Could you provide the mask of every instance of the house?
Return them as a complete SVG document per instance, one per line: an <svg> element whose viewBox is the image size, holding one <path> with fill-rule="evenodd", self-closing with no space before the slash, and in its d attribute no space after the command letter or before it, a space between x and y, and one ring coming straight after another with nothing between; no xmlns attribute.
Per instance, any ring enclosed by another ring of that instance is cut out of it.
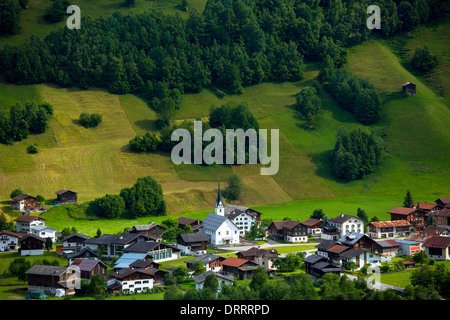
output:
<svg viewBox="0 0 450 320"><path fill-rule="evenodd" d="M231 275L235 277L240 280L248 280L252 278L253 274L260 266L254 262L245 259L241 259L232 257L227 257L222 263L222 272L227 275Z"/></svg>
<svg viewBox="0 0 450 320"><path fill-rule="evenodd" d="M40 237L44 239L50 238L52 240L52 244L56 242L56 234L55 229L44 225L39 225L31 227L31 233Z"/></svg>
<svg viewBox="0 0 450 320"><path fill-rule="evenodd" d="M329 226L334 227L336 227L341 237L347 233L351 232L362 233L364 232L364 223L360 218L350 215L344 214L340 214L339 216L329 219Z"/></svg>
<svg viewBox="0 0 450 320"><path fill-rule="evenodd" d="M137 233L121 233L117 235L108 234L104 234L97 238L90 238L85 240L84 243L85 247L89 247L95 251L99 248L103 250L102 255L106 257L114 257L118 256L123 253L126 248L134 244L148 240L146 236L141 235Z"/></svg>
<svg viewBox="0 0 450 320"><path fill-rule="evenodd" d="M75 268L79 268L80 274L80 278L90 280L93 275L99 274L103 276L106 276L107 268L109 267L99 260L77 258L70 264L75 270Z"/></svg>
<svg viewBox="0 0 450 320"><path fill-rule="evenodd" d="M72 204L77 203L77 193L70 190L64 189L63 189L56 192L57 198L57 203L60 204Z"/></svg>
<svg viewBox="0 0 450 320"><path fill-rule="evenodd" d="M185 261L187 269L191 269L192 265L198 261L201 261L207 271L219 272L222 268L222 263L225 259L226 258L217 255L209 254L205 254L189 260Z"/></svg>
<svg viewBox="0 0 450 320"><path fill-rule="evenodd" d="M368 224L367 228L367 232L368 236L375 239L386 238L391 238L401 236L409 235L411 231L412 226L409 221L405 220L397 220L393 221L386 221L372 222Z"/></svg>
<svg viewBox="0 0 450 320"><path fill-rule="evenodd" d="M310 235L314 236L319 235L322 233L322 229L323 221L319 219L309 218L301 223L307 230L307 234Z"/></svg>
<svg viewBox="0 0 450 320"><path fill-rule="evenodd" d="M234 223L239 229L239 235L243 236L246 232L250 230L253 225L256 224L260 226L261 222L261 215L262 213L255 210L247 207L228 204L225 206L221 198L220 187L220 182L219 180L218 188L218 192L215 205L215 214L220 216L224 216Z"/></svg>
<svg viewBox="0 0 450 320"><path fill-rule="evenodd" d="M131 268L131 265L138 260L147 261L153 261L153 257L149 254L145 253L123 253L125 254L121 255L119 259L115 262L114 266L114 270L115 270L126 268Z"/></svg>
<svg viewBox="0 0 450 320"><path fill-rule="evenodd" d="M412 241L404 239L396 239L397 243L399 243L400 246L398 252L397 251L397 256L412 256L416 253L420 251L421 251L421 242L416 241Z"/></svg>
<svg viewBox="0 0 450 320"><path fill-rule="evenodd" d="M177 248L179 248L184 255L192 255L190 254L197 255L206 254L207 244L209 240L206 234L202 232L197 233L193 233L183 234L178 235L177 240Z"/></svg>
<svg viewBox="0 0 450 320"><path fill-rule="evenodd" d="M28 214L22 214L22 215L15 219L16 225L16 233L30 233L32 227L45 224L46 219L43 218L38 216L32 216Z"/></svg>
<svg viewBox="0 0 450 320"><path fill-rule="evenodd" d="M167 228L163 226L156 224L152 222L147 225L137 225L128 230L131 233L135 233L140 234L144 236L147 236L150 240L157 241L161 241L163 233L165 232Z"/></svg>
<svg viewBox="0 0 450 320"><path fill-rule="evenodd" d="M268 234L270 238L277 239L281 239L287 242L292 242L290 243L299 242L308 242L307 227L302 224L298 221L286 220L281 221L273 221L268 228Z"/></svg>
<svg viewBox="0 0 450 320"><path fill-rule="evenodd" d="M149 290L153 289L155 274L155 269L136 269L124 268L112 273L106 277L107 284L108 288L108 292L113 292L122 291L126 293L129 292L129 293L133 292L140 293Z"/></svg>
<svg viewBox="0 0 450 320"><path fill-rule="evenodd" d="M80 258L87 260L87 259L92 260L98 260L99 258L99 254L94 250L88 247L85 247L79 251L71 253L66 254L66 258L68 261L69 266L75 259Z"/></svg>
<svg viewBox="0 0 450 320"><path fill-rule="evenodd" d="M181 254L181 250L173 246L166 244L158 242L147 241L145 242L138 242L124 249L123 252L128 253L136 253L140 254L144 253L152 256L153 260L157 262L166 261L180 258Z"/></svg>
<svg viewBox="0 0 450 320"><path fill-rule="evenodd" d="M328 250L329 249L334 246L340 244L335 240L322 240L316 247L317 249L316 254L319 255L323 256L330 259Z"/></svg>
<svg viewBox="0 0 450 320"><path fill-rule="evenodd" d="M428 237L436 235L443 236L450 236L450 231L447 229L443 227L433 226L428 226L423 230L421 234Z"/></svg>
<svg viewBox="0 0 450 320"><path fill-rule="evenodd" d="M445 261L450 259L450 237L442 236L437 236L435 235L428 238L423 244L424 250L431 259Z"/></svg>
<svg viewBox="0 0 450 320"><path fill-rule="evenodd" d="M258 247L254 247L245 251L241 251L237 253L237 258L252 261L256 263L267 271L272 271L276 269L276 268L273 264L274 261L279 255L278 251L274 249L266 250Z"/></svg>
<svg viewBox="0 0 450 320"><path fill-rule="evenodd" d="M32 196L28 194L21 194L12 198L12 200L10 203L10 208L23 212L32 211L36 210L39 206L37 198Z"/></svg>
<svg viewBox="0 0 450 320"><path fill-rule="evenodd" d="M373 252L380 255L381 257L381 262L386 262L391 261L391 258L397 256L397 252L399 251L400 247L400 245L396 240L392 239L389 239L385 240L376 240L373 248Z"/></svg>
<svg viewBox="0 0 450 320"><path fill-rule="evenodd" d="M440 207L436 204L430 203L425 202L425 203L420 202L416 202L413 204L413 208L427 212L432 212L438 209Z"/></svg>
<svg viewBox="0 0 450 320"><path fill-rule="evenodd" d="M41 238L40 237L33 234L29 234L19 239L21 256L42 255L43 255L46 240Z"/></svg>
<svg viewBox="0 0 450 320"><path fill-rule="evenodd" d="M339 230L336 226L323 226L321 235L321 239L324 240L337 240L341 235L340 231Z"/></svg>
<svg viewBox="0 0 450 320"><path fill-rule="evenodd" d="M333 273L339 276L342 271L342 268L337 266L333 265L329 259L321 255L313 254L303 259L303 263L305 268L306 273L311 275L314 281L320 278L324 275L328 273Z"/></svg>
<svg viewBox="0 0 450 320"><path fill-rule="evenodd" d="M4 251L15 250L18 248L18 241L20 237L21 236L17 233L6 230L2 230L4 231L0 231L0 251Z"/></svg>
<svg viewBox="0 0 450 320"><path fill-rule="evenodd" d="M179 217L178 219L177 217L178 227L183 229L187 227L187 226L191 226L194 231L201 225L202 221L198 220L200 219L195 219L187 217Z"/></svg>
<svg viewBox="0 0 450 320"><path fill-rule="evenodd" d="M28 279L28 291L37 291L42 292L48 295L50 294L55 295L57 290L63 290L65 295L71 295L75 294L75 289L79 287L80 281L80 273L71 267L65 267L41 265L35 265L26 272Z"/></svg>
<svg viewBox="0 0 450 320"><path fill-rule="evenodd" d="M226 217L218 214L209 213L204 220L202 224L204 228L198 233L202 232L205 233L208 237L211 245L219 246L220 245L231 245L240 243L239 237L240 233L240 229L230 220Z"/></svg>
<svg viewBox="0 0 450 320"><path fill-rule="evenodd" d="M397 207L387 212L391 215L391 221L398 220L405 220L409 222L415 229L416 230L420 230L424 228L425 224L426 212L419 209L414 208L398 207Z"/></svg>
<svg viewBox="0 0 450 320"><path fill-rule="evenodd" d="M450 209L448 208L442 208L442 209L434 211L434 213L433 214L436 220L436 222L435 222L437 226L442 227L449 229L450 229Z"/></svg>
<svg viewBox="0 0 450 320"><path fill-rule="evenodd" d="M61 238L62 246L62 250L65 251L77 252L83 249L84 247L84 241L90 238L89 236L84 235L80 233L74 233L70 235L62 239Z"/></svg>
<svg viewBox="0 0 450 320"><path fill-rule="evenodd" d="M436 206L437 204L437 209L445 209L445 208L449 209L450 207L450 198L446 197L448 198L439 198L435 200Z"/></svg>
<svg viewBox="0 0 450 320"><path fill-rule="evenodd" d="M215 276L217 278L218 282L218 286L217 293L221 291L224 286L228 285L232 285L234 282L234 278L232 275L228 275L218 272L214 272L210 270L203 273L201 274L192 278L196 285L196 290L200 290L202 289L205 282L207 276L211 274Z"/></svg>
<svg viewBox="0 0 450 320"><path fill-rule="evenodd" d="M402 92L404 96L407 96L409 94L413 96L417 95L416 94L416 84L410 82L406 82L402 84Z"/></svg>

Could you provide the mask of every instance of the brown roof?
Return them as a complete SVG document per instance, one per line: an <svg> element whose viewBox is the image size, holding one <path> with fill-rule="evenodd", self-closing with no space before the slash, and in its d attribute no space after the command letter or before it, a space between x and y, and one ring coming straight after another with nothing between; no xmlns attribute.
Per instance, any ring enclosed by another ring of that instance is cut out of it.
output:
<svg viewBox="0 0 450 320"><path fill-rule="evenodd" d="M228 257L228 258L223 261L222 260L222 265L230 266L235 267L239 267L248 262L248 260L231 257Z"/></svg>
<svg viewBox="0 0 450 320"><path fill-rule="evenodd" d="M440 201L445 204L450 203L450 198L440 198L438 199L434 202Z"/></svg>
<svg viewBox="0 0 450 320"><path fill-rule="evenodd" d="M415 202L413 206L413 207L417 209L432 210L436 205L437 204L427 203Z"/></svg>
<svg viewBox="0 0 450 320"><path fill-rule="evenodd" d="M395 227L406 226L411 226L411 224L406 220L395 220L393 221L387 221L371 222L370 224L374 226L376 228Z"/></svg>
<svg viewBox="0 0 450 320"><path fill-rule="evenodd" d="M38 219L47 220L39 216L30 216L32 215L23 214L14 220L14 221L19 222L31 222L37 219Z"/></svg>
<svg viewBox="0 0 450 320"><path fill-rule="evenodd" d="M75 193L76 193L76 192L66 189L62 189L58 191L57 190L56 194L59 195L63 194L69 191Z"/></svg>
<svg viewBox="0 0 450 320"><path fill-rule="evenodd" d="M200 220L196 219L195 219L187 217L179 217L177 220L179 224L188 225L189 225L198 221Z"/></svg>
<svg viewBox="0 0 450 320"><path fill-rule="evenodd" d="M450 237L440 236L431 236L431 237L427 239L423 245L425 247L442 248L446 248L450 246Z"/></svg>
<svg viewBox="0 0 450 320"><path fill-rule="evenodd" d="M21 242L26 239L31 238L33 238L37 240L42 242L46 242L46 240L40 237L33 234L27 234L27 235L19 239L19 242Z"/></svg>
<svg viewBox="0 0 450 320"><path fill-rule="evenodd" d="M21 236L17 233L6 230L2 230L4 231L0 231L0 235L5 234L13 236L18 238Z"/></svg>
<svg viewBox="0 0 450 320"><path fill-rule="evenodd" d="M322 220L311 218L308 219L301 223L306 226L311 227L321 223L322 221Z"/></svg>
<svg viewBox="0 0 450 320"><path fill-rule="evenodd" d="M277 250L273 249L269 250L257 248L256 246L245 251L241 251L240 254L245 257L260 256L261 256L267 253L274 254L278 254Z"/></svg>
<svg viewBox="0 0 450 320"><path fill-rule="evenodd" d="M416 209L414 208L397 207L387 212L390 213L397 214L408 215L416 211Z"/></svg>
<svg viewBox="0 0 450 320"><path fill-rule="evenodd" d="M441 227L428 226L425 230L423 230L422 234L426 236L440 235L445 231L448 229Z"/></svg>
<svg viewBox="0 0 450 320"><path fill-rule="evenodd" d="M336 245L333 246L326 250L327 251L337 253L341 253L349 249L349 247L344 246L336 244Z"/></svg>
<svg viewBox="0 0 450 320"><path fill-rule="evenodd" d="M291 229L297 226L300 223L297 221L288 220L285 220L281 221L273 221L272 223L278 231L284 228Z"/></svg>

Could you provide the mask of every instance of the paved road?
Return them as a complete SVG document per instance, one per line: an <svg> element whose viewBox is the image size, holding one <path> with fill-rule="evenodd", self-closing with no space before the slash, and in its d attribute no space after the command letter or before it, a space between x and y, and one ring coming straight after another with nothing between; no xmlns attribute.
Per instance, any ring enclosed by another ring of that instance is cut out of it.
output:
<svg viewBox="0 0 450 320"><path fill-rule="evenodd" d="M373 289L379 290L383 290L392 289L402 292L404 291L404 288L402 288L386 284L376 281L375 282L374 286L373 284ZM348 275L346 275L348 279L356 280L357 278L356 276Z"/></svg>

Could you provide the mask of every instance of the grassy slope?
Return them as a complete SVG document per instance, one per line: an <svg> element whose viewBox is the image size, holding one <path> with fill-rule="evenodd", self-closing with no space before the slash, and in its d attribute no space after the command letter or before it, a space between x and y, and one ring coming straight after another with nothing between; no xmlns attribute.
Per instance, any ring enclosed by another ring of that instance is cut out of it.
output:
<svg viewBox="0 0 450 320"><path fill-rule="evenodd" d="M250 165L226 167L173 166L169 156L161 154L139 155L128 152L127 143L135 135L154 130L155 113L149 109L144 101L133 95L114 95L98 89L82 90L57 88L50 85L16 86L0 83L0 105L10 105L16 101L41 100L51 102L56 107L50 130L43 135L31 136L25 141L9 146L0 145L0 161L0 199L7 200L11 189L18 187L31 194L42 194L47 198L53 198L55 191L63 187L77 190L82 202L109 193L118 193L121 188L132 185L139 176L152 175L163 185L169 213L175 217L183 214L201 218L212 209L216 192L217 177L225 178L234 171L244 179L245 191L239 204L255 206L268 217L279 219L288 216L294 219L306 219L315 208L323 208L331 217L341 213L354 213L358 207L364 208L370 216L375 215L383 219L389 219L386 211L400 204L406 189L410 188L417 201L433 201L439 196L449 195L448 163L450 136L446 127L450 119L449 112L442 101L422 82L405 69L383 41L372 41L350 49L348 68L355 73L370 79L382 94L386 117L382 123L367 129L384 134L388 142L389 154L384 165L374 173L361 180L346 183L335 179L328 165L328 158L338 129L344 125L347 129L363 128L349 113L341 109L327 93L321 92L323 108L323 125L320 130L308 131L304 129L304 122L290 106L295 101L292 95L311 82L317 75L317 67L313 65L308 69L305 80L297 83L267 83L247 88L242 95L229 96L219 99L208 89L199 94L185 95L183 104L175 116L176 121L207 116L211 107L231 101L247 101L263 128L280 129L280 170L276 176L259 176L259 167ZM45 213L49 225L59 228L69 224L88 234L94 234L97 229L90 221L71 220L63 208ZM82 111L102 113L104 121L99 128L86 130L75 122ZM134 221L120 220L102 226L104 232L118 232L131 225L150 222L146 218ZM418 96L403 99L399 93L401 83L407 81L417 82ZM35 155L27 155L25 148L36 141L42 151Z"/></svg>

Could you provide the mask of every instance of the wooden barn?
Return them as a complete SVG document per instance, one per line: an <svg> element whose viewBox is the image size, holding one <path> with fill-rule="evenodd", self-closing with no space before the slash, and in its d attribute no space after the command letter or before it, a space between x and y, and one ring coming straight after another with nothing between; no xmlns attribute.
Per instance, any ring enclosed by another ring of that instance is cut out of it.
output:
<svg viewBox="0 0 450 320"><path fill-rule="evenodd" d="M402 84L402 91L404 96L407 96L409 93L411 96L415 96L416 94L416 84L410 82L406 82Z"/></svg>
<svg viewBox="0 0 450 320"><path fill-rule="evenodd" d="M56 192L57 198L57 203L60 204L70 204L77 203L77 193L70 190L64 189L63 189Z"/></svg>

